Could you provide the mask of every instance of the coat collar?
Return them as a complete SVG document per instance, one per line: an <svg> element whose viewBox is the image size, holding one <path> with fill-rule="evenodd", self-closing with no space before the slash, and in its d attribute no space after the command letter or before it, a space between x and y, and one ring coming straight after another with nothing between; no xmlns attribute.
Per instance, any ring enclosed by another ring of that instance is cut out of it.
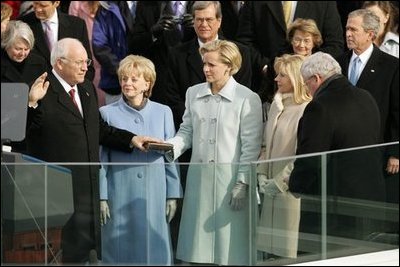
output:
<svg viewBox="0 0 400 267"><path fill-rule="evenodd" d="M220 91L217 95L219 95L224 98L231 102L233 101L236 89L236 88L238 84L232 76L231 76L228 81L225 85ZM197 95L197 98L202 98L206 96L212 96L211 88L209 83L203 83Z"/></svg>

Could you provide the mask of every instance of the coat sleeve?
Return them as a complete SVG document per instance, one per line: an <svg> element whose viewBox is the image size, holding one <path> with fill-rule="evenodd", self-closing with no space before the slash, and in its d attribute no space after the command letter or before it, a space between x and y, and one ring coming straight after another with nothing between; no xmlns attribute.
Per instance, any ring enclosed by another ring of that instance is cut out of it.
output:
<svg viewBox="0 0 400 267"><path fill-rule="evenodd" d="M134 148L130 147L131 141L135 134L128 131L116 128L109 125L103 119L99 111L99 125L100 129L99 131L100 135L99 140L100 138L100 144L114 149L130 153Z"/></svg>
<svg viewBox="0 0 400 267"><path fill-rule="evenodd" d="M237 182L240 182L248 184L249 183L250 167L250 163L256 161L260 153L261 148L263 127L262 116L262 108L261 101L258 95L253 93L244 101L241 113L240 124L240 131L241 153L239 161L241 163L238 171Z"/></svg>

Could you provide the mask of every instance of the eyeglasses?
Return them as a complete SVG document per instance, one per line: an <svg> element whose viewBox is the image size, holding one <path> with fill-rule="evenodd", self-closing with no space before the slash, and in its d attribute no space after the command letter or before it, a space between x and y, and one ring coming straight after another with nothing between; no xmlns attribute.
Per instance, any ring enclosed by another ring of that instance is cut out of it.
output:
<svg viewBox="0 0 400 267"><path fill-rule="evenodd" d="M312 44L313 42L314 41L310 38L303 39L295 37L295 38L292 39L292 43L295 45L300 45L302 43L307 46Z"/></svg>
<svg viewBox="0 0 400 267"><path fill-rule="evenodd" d="M60 59L69 61L74 63L77 67L81 68L84 65L82 64L86 64L86 66L90 66L92 64L92 60L90 59L75 61L69 59L64 57L61 57Z"/></svg>
<svg viewBox="0 0 400 267"><path fill-rule="evenodd" d="M216 18L210 17L206 18L196 18L194 19L195 23L200 25L204 22L205 22L209 25L215 22Z"/></svg>

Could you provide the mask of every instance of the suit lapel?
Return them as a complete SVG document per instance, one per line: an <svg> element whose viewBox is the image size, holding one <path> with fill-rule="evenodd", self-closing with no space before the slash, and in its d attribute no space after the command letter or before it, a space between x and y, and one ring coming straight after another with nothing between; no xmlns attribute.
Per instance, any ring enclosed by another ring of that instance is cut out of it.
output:
<svg viewBox="0 0 400 267"><path fill-rule="evenodd" d="M58 28L58 40L60 40L64 38L71 37L69 34L70 32L74 30L75 29L71 29L71 27L68 21L68 20L65 19L65 15L58 12L59 25Z"/></svg>
<svg viewBox="0 0 400 267"><path fill-rule="evenodd" d="M265 1L267 6L270 10L272 14L278 23L285 32L286 32L287 28L286 29L286 24L284 20L283 8L282 7L281 1Z"/></svg>
<svg viewBox="0 0 400 267"><path fill-rule="evenodd" d="M67 93L64 89L61 84L53 74L52 73L49 77L49 81L52 89L57 95L57 101L74 115L82 119L82 117L78 109L76 108L71 99Z"/></svg>
<svg viewBox="0 0 400 267"><path fill-rule="evenodd" d="M309 1L297 1L297 3L294 15L294 19L299 18L308 18L309 16L309 10L312 10L312 3L311 6Z"/></svg>
<svg viewBox="0 0 400 267"><path fill-rule="evenodd" d="M82 107L83 115L85 119L89 119L87 117L89 113L88 112L90 105L91 97L90 99L90 94L87 90L83 85L78 85L78 89L79 95L81 102Z"/></svg>
<svg viewBox="0 0 400 267"><path fill-rule="evenodd" d="M35 28L33 30L33 32L36 32L37 34L35 37L35 48L37 48L46 60L48 62L50 62L50 52L46 41L44 32L40 20L37 20L36 23L31 26L31 27Z"/></svg>
<svg viewBox="0 0 400 267"><path fill-rule="evenodd" d="M195 39L197 38L193 39L189 50L188 57L188 64L193 70L199 78L200 80L204 80L204 74L202 70L203 63L199 51L199 47L197 39Z"/></svg>
<svg viewBox="0 0 400 267"><path fill-rule="evenodd" d="M372 80L376 79L376 69L379 68L379 52L378 48L374 46L373 51L365 67L360 75L359 79L356 85L362 88L363 88L364 85L369 85Z"/></svg>
<svg viewBox="0 0 400 267"><path fill-rule="evenodd" d="M348 79L348 72L350 61L352 54L352 50L350 50L346 52L345 59L344 59L345 61L342 67L343 69L342 68L342 72Z"/></svg>

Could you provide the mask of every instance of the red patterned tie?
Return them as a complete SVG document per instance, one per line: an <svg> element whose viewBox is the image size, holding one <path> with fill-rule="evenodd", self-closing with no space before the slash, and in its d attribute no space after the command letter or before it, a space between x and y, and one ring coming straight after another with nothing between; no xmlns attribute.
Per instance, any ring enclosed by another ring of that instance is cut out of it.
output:
<svg viewBox="0 0 400 267"><path fill-rule="evenodd" d="M70 97L73 103L78 110L79 112L79 108L77 102L75 100L75 89L72 88L69 92Z"/></svg>

